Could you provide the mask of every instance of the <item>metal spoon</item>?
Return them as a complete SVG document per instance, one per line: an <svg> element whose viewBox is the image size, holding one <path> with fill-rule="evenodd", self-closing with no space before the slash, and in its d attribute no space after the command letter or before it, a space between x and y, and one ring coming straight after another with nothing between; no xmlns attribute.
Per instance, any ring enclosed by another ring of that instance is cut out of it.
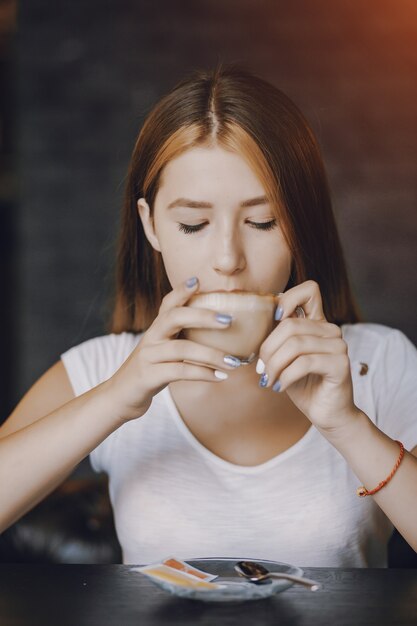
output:
<svg viewBox="0 0 417 626"><path fill-rule="evenodd" d="M292 581L292 582L301 584L307 587L312 591L315 591L321 587L321 584L314 580L303 577L296 576L282 572L269 572L269 570L262 565L251 561L238 561L234 567L235 571L240 575L247 578L254 583L260 583L270 578L277 579L284 579Z"/></svg>

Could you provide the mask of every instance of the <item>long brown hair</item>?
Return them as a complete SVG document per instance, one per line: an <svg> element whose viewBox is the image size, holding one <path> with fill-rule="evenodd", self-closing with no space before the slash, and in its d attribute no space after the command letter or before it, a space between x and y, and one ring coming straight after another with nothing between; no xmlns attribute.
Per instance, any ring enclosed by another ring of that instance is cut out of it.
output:
<svg viewBox="0 0 417 626"><path fill-rule="evenodd" d="M113 332L131 331L136 332L147 328L156 316L162 299L171 288L160 256L147 241L137 210L137 199L145 197L152 211L164 165L187 149L197 146L217 144L242 154L260 179L279 219L292 254L293 264L288 288L309 279L315 280L320 286L326 318L338 324L357 322L359 318L349 283L343 254L332 209L327 180L317 142L304 116L288 97L269 83L236 66L220 66L214 70L197 72L179 84L157 104L148 116L137 139L129 168L117 259L116 298L111 328Z"/></svg>

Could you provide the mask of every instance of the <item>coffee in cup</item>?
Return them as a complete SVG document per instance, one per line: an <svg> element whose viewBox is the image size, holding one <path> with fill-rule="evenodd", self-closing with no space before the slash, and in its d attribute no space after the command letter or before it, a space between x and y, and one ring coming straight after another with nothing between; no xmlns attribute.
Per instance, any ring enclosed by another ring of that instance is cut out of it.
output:
<svg viewBox="0 0 417 626"><path fill-rule="evenodd" d="M243 291L218 291L198 293L188 301L188 306L197 308L210 309L217 312L232 315L232 324L226 329L192 328L183 330L186 338L204 345L221 349L226 353L236 356L244 363L250 363L257 354L262 343L272 330L275 324L274 315L277 303L274 294L261 294Z"/></svg>

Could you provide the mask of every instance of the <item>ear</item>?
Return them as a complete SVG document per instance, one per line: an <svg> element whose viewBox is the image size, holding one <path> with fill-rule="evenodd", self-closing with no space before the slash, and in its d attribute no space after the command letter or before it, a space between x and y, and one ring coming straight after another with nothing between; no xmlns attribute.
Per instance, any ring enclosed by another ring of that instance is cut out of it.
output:
<svg viewBox="0 0 417 626"><path fill-rule="evenodd" d="M137 206L140 219L141 219L145 234L149 242L154 249L160 252L161 251L158 239L155 232L153 219L151 215L150 208L148 204L144 198L140 198L137 202Z"/></svg>

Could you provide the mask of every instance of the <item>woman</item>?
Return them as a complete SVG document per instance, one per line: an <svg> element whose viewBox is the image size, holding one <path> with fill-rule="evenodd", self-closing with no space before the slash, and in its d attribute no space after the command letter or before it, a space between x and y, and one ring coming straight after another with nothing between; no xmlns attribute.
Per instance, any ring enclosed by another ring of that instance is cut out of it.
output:
<svg viewBox="0 0 417 626"><path fill-rule="evenodd" d="M416 550L417 546L417 493L416 350L401 333L382 326L358 323L334 220L321 158L314 136L297 107L272 85L232 67L195 75L181 83L156 106L144 124L134 150L129 173L118 262L118 284L112 334L89 341L68 351L31 389L1 429L0 464L3 508L0 526L6 527L53 490L89 452L94 469L109 473L110 491L124 562L151 562L173 553L182 558L225 555L275 559L310 566L386 566L386 546L394 524ZM277 325L261 346L258 363L242 367L236 356L183 339L181 331L194 326L227 330L233 322L228 315L185 306L196 291L237 290L278 293ZM357 497L358 480L368 488L371 497ZM306 317L294 315L300 305ZM403 452L397 439L411 452Z"/></svg>

